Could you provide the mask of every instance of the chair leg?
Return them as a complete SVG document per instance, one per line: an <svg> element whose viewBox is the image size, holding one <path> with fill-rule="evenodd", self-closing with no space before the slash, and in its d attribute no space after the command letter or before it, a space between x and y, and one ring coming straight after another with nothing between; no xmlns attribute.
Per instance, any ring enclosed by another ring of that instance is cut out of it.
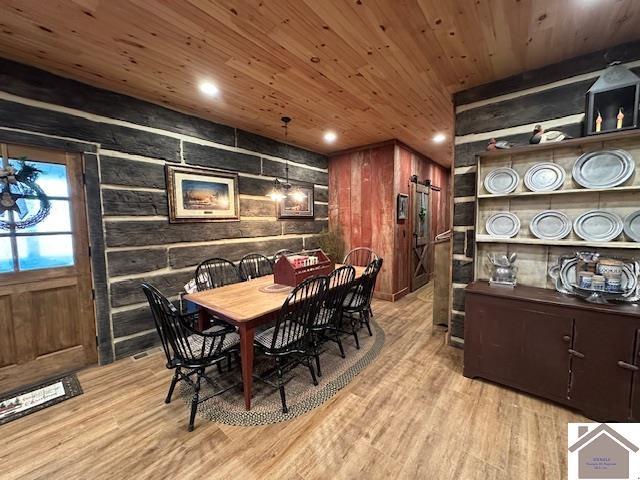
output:
<svg viewBox="0 0 640 480"><path fill-rule="evenodd" d="M340 351L341 357L342 358L344 359L345 358L345 354L343 346L341 340L339 331L337 331L335 332L336 336L336 342L338 345Z"/></svg>
<svg viewBox="0 0 640 480"><path fill-rule="evenodd" d="M313 351L315 359L317 371L317 375L320 377L322 376L320 364L320 359L318 345L318 341L317 336L318 335L314 334L313 339Z"/></svg>
<svg viewBox="0 0 640 480"><path fill-rule="evenodd" d="M191 404L191 408L189 424L188 429L189 432L193 431L194 427L194 422L196 414L198 404L199 400L199 395L201 379L202 374L204 370L197 370L197 376L194 388L194 393Z"/></svg>
<svg viewBox="0 0 640 480"><path fill-rule="evenodd" d="M219 360L216 364L217 368L219 374L222 375L223 373L223 371L222 366L220 361Z"/></svg>
<svg viewBox="0 0 640 480"><path fill-rule="evenodd" d="M278 386L282 404L282 410L284 414L288 413L288 410L286 402L286 398L285 389L283 381L283 371L281 365L280 358L276 357L277 370L278 378Z"/></svg>
<svg viewBox="0 0 640 480"><path fill-rule="evenodd" d="M173 376L167 396L164 403L168 404L170 403L173 392L179 378L180 371L180 367L177 367L175 370L174 376Z"/></svg>
<svg viewBox="0 0 640 480"><path fill-rule="evenodd" d="M358 349L360 349L359 338L358 338L356 326L355 321L352 321L352 333L354 337L357 350Z"/></svg>
<svg viewBox="0 0 640 480"><path fill-rule="evenodd" d="M309 369L312 379L314 387L318 385L318 383L315 372L313 366L309 358L307 365Z"/></svg>
<svg viewBox="0 0 640 480"><path fill-rule="evenodd" d="M232 357L229 353L227 356L227 368L228 372L231 372L232 366Z"/></svg>
<svg viewBox="0 0 640 480"><path fill-rule="evenodd" d="M372 336L372 331L370 325L370 320L369 311L365 312L364 316L364 321L368 331L369 335Z"/></svg>

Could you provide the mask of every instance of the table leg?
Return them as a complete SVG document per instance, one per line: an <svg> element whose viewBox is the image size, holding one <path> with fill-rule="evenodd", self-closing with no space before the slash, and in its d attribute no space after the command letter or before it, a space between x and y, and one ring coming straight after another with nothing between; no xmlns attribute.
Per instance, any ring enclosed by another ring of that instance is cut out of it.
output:
<svg viewBox="0 0 640 480"><path fill-rule="evenodd" d="M208 325L208 314L207 310L203 307L199 307L198 318L198 330L201 331L205 330Z"/></svg>
<svg viewBox="0 0 640 480"><path fill-rule="evenodd" d="M254 338L255 329L243 325L239 327L240 343L240 349L242 372L243 388L246 411L251 409L251 402L253 374Z"/></svg>

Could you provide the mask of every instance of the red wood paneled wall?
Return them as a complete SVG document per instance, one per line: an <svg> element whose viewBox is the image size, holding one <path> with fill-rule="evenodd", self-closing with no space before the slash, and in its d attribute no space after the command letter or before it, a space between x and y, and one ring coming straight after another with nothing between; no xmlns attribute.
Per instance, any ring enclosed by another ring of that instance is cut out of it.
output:
<svg viewBox="0 0 640 480"><path fill-rule="evenodd" d="M411 232L407 221L396 221L396 199L398 193L408 193L410 175L417 174L420 180L430 179L444 190L433 195L431 204L432 224L431 237L449 228L449 209L448 205L449 171L396 142L387 143L346 152L331 157L329 163L329 220L331 228L341 227L347 249L363 246L371 248L385 259L375 292L380 298L394 300L408 291L410 277L409 256Z"/></svg>

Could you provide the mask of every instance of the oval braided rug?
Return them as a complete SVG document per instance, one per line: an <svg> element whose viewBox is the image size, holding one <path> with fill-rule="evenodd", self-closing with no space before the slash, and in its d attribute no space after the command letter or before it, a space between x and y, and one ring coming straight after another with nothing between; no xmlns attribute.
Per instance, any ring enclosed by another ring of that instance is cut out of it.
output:
<svg viewBox="0 0 640 480"><path fill-rule="evenodd" d="M332 397L377 357L384 345L384 331L371 319L373 336L369 336L365 327L359 330L360 349L355 349L355 342L352 335L342 335L342 341L346 357L341 359L337 343L330 341L325 342L321 348L321 359L322 377L318 377L318 386L313 385L308 368L301 364L285 375L288 413L283 415L278 389L256 379L253 383L252 410L245 411L243 396L239 385L220 395L212 397L199 404L198 413L200 417L224 424L239 426L254 426L282 422L299 416L319 406ZM220 389L240 382L240 371L234 360L232 371L221 374L213 367L208 370L208 375ZM255 374L272 367L273 362L271 358L256 355L254 362ZM179 392L184 402L190 405L193 390L182 382ZM215 390L203 379L200 398L209 397Z"/></svg>

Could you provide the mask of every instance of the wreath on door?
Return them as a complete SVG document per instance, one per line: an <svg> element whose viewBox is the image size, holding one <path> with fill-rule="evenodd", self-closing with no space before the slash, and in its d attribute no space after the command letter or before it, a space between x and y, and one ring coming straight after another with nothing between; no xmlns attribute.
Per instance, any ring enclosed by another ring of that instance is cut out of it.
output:
<svg viewBox="0 0 640 480"><path fill-rule="evenodd" d="M41 171L34 166L27 163L25 159L21 159L18 168L10 165L0 168L0 216L7 212L13 212L13 215L9 215L7 220L0 219L0 229L24 229L35 225L43 221L50 214L51 206L49 198L38 184L37 179ZM27 204L27 199L34 199L38 201L38 205L35 209Z"/></svg>

